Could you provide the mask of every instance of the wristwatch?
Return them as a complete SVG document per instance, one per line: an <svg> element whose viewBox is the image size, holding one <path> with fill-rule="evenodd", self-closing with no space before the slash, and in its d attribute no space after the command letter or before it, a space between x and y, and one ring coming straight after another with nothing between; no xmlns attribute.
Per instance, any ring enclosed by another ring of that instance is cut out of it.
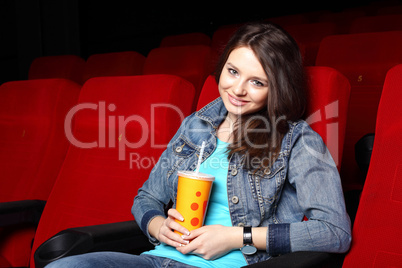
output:
<svg viewBox="0 0 402 268"><path fill-rule="evenodd" d="M252 241L252 230L251 226L245 226L243 230L243 247L241 248L241 252L246 255L250 255L255 254L257 250Z"/></svg>

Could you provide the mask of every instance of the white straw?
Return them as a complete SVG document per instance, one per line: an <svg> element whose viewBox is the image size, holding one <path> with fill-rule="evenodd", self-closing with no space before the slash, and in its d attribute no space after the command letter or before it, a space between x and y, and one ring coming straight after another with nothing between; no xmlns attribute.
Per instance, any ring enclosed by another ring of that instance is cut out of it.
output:
<svg viewBox="0 0 402 268"><path fill-rule="evenodd" d="M205 145L205 141L203 141L201 147L200 154L198 160L196 171L196 173L199 173L199 170L202 158L204 151Z"/></svg>

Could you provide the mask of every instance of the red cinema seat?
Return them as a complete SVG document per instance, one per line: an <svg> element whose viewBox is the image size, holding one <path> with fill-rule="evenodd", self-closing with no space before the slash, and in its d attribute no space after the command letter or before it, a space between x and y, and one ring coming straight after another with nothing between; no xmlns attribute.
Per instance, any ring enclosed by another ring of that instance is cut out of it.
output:
<svg viewBox="0 0 402 268"><path fill-rule="evenodd" d="M314 66L320 43L324 37L336 34L340 32L338 32L336 24L332 22L322 22L318 23L301 24L285 26L284 28L295 40L298 44L302 52L303 57L304 65L309 66Z"/></svg>
<svg viewBox="0 0 402 268"><path fill-rule="evenodd" d="M219 94L218 86L216 82L215 77L214 75L210 75L205 81L199 98L198 101L196 110L198 111L199 110L212 101L219 97L220 97L220 92Z"/></svg>
<svg viewBox="0 0 402 268"><path fill-rule="evenodd" d="M345 139L345 134L347 119L347 111L349 102L351 86L347 78L337 70L327 67L320 67L307 67L306 72L308 87L308 95L307 116L306 121L322 138L326 144L339 170L340 170L342 161L342 156Z"/></svg>
<svg viewBox="0 0 402 268"><path fill-rule="evenodd" d="M392 15L386 15L368 16L355 19L351 24L350 33L362 33L373 32L396 31L402 31L402 14L394 14Z"/></svg>
<svg viewBox="0 0 402 268"><path fill-rule="evenodd" d="M333 68L325 67L306 67L306 74L308 85L308 97L307 116L306 120L315 131L320 134L324 141L327 145L336 164L339 170L340 166L345 135L347 109L349 101L350 89L350 84L346 77ZM197 111L220 96L218 88L214 76L210 75L204 84L198 103Z"/></svg>
<svg viewBox="0 0 402 268"><path fill-rule="evenodd" d="M160 46L161 47L183 46L196 45L201 45L210 46L211 42L211 38L207 35L204 33L198 32L194 32L192 33L188 33L182 34L165 36L161 41Z"/></svg>
<svg viewBox="0 0 402 268"><path fill-rule="evenodd" d="M402 159L401 155L402 147L401 133L402 129L402 107L400 101L402 97L402 65L398 65L389 70L385 80L377 115L374 144L368 174L366 179L353 229L351 250L345 258L343 267L402 267L402 230L401 226L402 216Z"/></svg>
<svg viewBox="0 0 402 268"><path fill-rule="evenodd" d="M77 102L81 86L67 79L39 79L3 83L0 88L0 144L0 171L2 179L0 181L0 202L4 202L28 199L35 199L46 200L51 190L53 182L56 178L65 156L69 145L68 141L65 137L64 126L64 120L68 112Z"/></svg>
<svg viewBox="0 0 402 268"><path fill-rule="evenodd" d="M11 267L11 265L7 260L0 256L0 267Z"/></svg>
<svg viewBox="0 0 402 268"><path fill-rule="evenodd" d="M195 89L195 101L197 100L199 96L202 86L205 80L211 72L210 65L210 58L211 50L209 46L198 45L194 46L188 46L166 47L152 49L146 59L143 74L168 74L180 76L193 84ZM195 110L196 101L193 107Z"/></svg>
<svg viewBox="0 0 402 268"><path fill-rule="evenodd" d="M28 79L37 79L58 78L62 78L69 79L79 84L83 84L82 77L85 64L85 60L78 56L74 55L61 55L59 56L47 56L39 57L34 59L30 66L28 75Z"/></svg>
<svg viewBox="0 0 402 268"><path fill-rule="evenodd" d="M70 228L132 220L131 207L138 189L148 177L149 173L168 143L179 127L182 119L190 114L194 96L194 89L191 83L179 77L170 75L143 75L139 76L111 77L101 77L90 79L83 85L77 108L72 114L75 121L75 127L68 135L71 142L71 146L40 220L33 245L33 252L45 241L60 231ZM30 267L34 266L33 253Z"/></svg>
<svg viewBox="0 0 402 268"><path fill-rule="evenodd" d="M143 66L145 61L145 56L137 52L133 51L125 51L123 52L118 52L95 54L92 55L87 59L83 73L83 82L84 82L93 77L110 76L123 76L138 75L142 74L143 70Z"/></svg>
<svg viewBox="0 0 402 268"><path fill-rule="evenodd" d="M0 183L0 202L8 202L24 200L47 200L55 180L61 167L68 149L69 144L64 132L64 120L68 112L77 102L81 86L67 79L39 79L35 80L16 81L4 83L0 87L0 172L1 176ZM0 228L0 259L5 258L12 266L26 266L29 261L32 240L35 227L30 225L26 226L8 227ZM5 219L2 219L1 226L5 226Z"/></svg>
<svg viewBox="0 0 402 268"><path fill-rule="evenodd" d="M328 66L336 69L347 77L351 85L351 93L346 130L345 143L341 173L342 182L345 190L361 190L364 182L364 179L359 171L355 158L354 148L357 141L366 134L374 132L377 110L386 73L393 66L402 62L402 31L397 31L393 32L383 32L328 36L321 42L316 61L316 66Z"/></svg>

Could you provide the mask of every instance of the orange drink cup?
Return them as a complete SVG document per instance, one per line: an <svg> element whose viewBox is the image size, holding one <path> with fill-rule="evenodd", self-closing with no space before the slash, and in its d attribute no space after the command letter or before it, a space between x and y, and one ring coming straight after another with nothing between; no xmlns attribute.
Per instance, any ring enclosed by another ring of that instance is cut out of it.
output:
<svg viewBox="0 0 402 268"><path fill-rule="evenodd" d="M183 222L175 220L190 231L198 228L203 225L205 214L207 208L212 185L214 180L214 176L202 173L198 173L193 171L178 171L178 182L177 195L176 210L183 216L184 220Z"/></svg>

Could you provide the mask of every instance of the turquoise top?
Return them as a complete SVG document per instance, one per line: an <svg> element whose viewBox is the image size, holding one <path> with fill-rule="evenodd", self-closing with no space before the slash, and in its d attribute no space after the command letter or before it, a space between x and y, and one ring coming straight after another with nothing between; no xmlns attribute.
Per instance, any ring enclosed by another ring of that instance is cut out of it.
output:
<svg viewBox="0 0 402 268"><path fill-rule="evenodd" d="M199 171L206 174L210 174L215 176L206 215L204 225L211 225L218 224L226 226L232 226L232 224L228 207L227 184L228 161L226 152L228 143L222 141L218 139L217 142L217 147L213 154L200 165ZM240 267L248 264L240 250L234 250L219 258L214 260L206 260L199 256L191 254L184 255L172 247L165 244L160 244L153 250L144 253L162 257L166 257L191 265L201 267Z"/></svg>

